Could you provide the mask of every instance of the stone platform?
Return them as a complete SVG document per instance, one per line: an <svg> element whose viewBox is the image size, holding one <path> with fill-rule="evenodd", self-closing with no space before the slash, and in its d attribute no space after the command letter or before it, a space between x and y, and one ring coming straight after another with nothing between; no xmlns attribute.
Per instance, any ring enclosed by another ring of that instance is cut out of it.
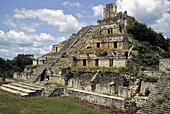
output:
<svg viewBox="0 0 170 114"><path fill-rule="evenodd" d="M25 97L37 96L41 95L42 91L43 93L44 87L38 86L34 84L30 84L22 82L16 82L18 83L2 84L4 85L0 86L0 90L1 90L14 94L18 96Z"/></svg>

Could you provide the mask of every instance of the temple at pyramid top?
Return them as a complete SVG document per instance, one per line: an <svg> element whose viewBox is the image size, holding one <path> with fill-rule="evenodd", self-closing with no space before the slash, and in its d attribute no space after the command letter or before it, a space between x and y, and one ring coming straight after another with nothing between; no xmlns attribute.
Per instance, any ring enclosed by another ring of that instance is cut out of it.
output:
<svg viewBox="0 0 170 114"><path fill-rule="evenodd" d="M115 17L117 13L117 7L115 3L110 3L105 5L107 6L105 7L104 8L103 14L105 20L105 18Z"/></svg>
<svg viewBox="0 0 170 114"><path fill-rule="evenodd" d="M126 20L135 20L135 18L127 15L127 11L124 11L124 13L120 12L117 12L117 7L115 3L108 3L110 4L106 4L105 8L104 6L103 14L103 18L104 19L100 20L97 21L98 25L102 25L109 24L119 23Z"/></svg>

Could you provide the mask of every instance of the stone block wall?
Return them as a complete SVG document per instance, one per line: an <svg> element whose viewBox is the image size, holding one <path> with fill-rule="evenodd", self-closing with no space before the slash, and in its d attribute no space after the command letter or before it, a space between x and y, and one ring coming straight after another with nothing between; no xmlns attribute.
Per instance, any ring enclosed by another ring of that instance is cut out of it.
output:
<svg viewBox="0 0 170 114"><path fill-rule="evenodd" d="M83 87L83 90L89 91L93 91L94 87L93 88L93 84L89 83L84 83L82 89Z"/></svg>
<svg viewBox="0 0 170 114"><path fill-rule="evenodd" d="M71 87L77 89L81 89L82 82L80 80L76 80L72 78L68 80L68 87Z"/></svg>
<svg viewBox="0 0 170 114"><path fill-rule="evenodd" d="M113 67L124 67L128 65L128 60L126 59L113 59Z"/></svg>
<svg viewBox="0 0 170 114"><path fill-rule="evenodd" d="M84 90L80 90L68 88L65 90L65 95L70 96L75 96L82 99L83 100L87 100L89 102L95 103L97 104L110 106L114 105L117 109L118 108L124 109L124 99L119 97L109 96L95 93L91 92L83 91Z"/></svg>
<svg viewBox="0 0 170 114"><path fill-rule="evenodd" d="M66 86L71 87L77 89L89 91L93 91L93 84L89 83L84 83L80 80L77 80L72 78L68 80L68 85Z"/></svg>
<svg viewBox="0 0 170 114"><path fill-rule="evenodd" d="M56 83L60 85L66 85L67 83L63 77L57 76L49 76L49 80L53 83Z"/></svg>
<svg viewBox="0 0 170 114"><path fill-rule="evenodd" d="M51 93L50 97L59 96L65 95L64 94L64 88L57 88Z"/></svg>
<svg viewBox="0 0 170 114"><path fill-rule="evenodd" d="M129 88L121 86L119 86L118 89L118 96L121 97L125 98L129 98L133 95L131 95L131 90Z"/></svg>
<svg viewBox="0 0 170 114"><path fill-rule="evenodd" d="M166 70L170 70L170 58L165 58L167 59L160 59L159 64L159 70L166 71Z"/></svg>
<svg viewBox="0 0 170 114"><path fill-rule="evenodd" d="M109 59L100 59L99 62L99 66L102 67L110 67L110 63Z"/></svg>
<svg viewBox="0 0 170 114"><path fill-rule="evenodd" d="M108 86L110 85L104 84L98 84L100 83L96 84L95 92L105 94L114 95L115 91L115 87L114 86L112 87Z"/></svg>
<svg viewBox="0 0 170 114"><path fill-rule="evenodd" d="M166 73L167 72L157 71L144 71L141 73L145 75L143 76L151 76L160 78L160 77L165 75Z"/></svg>
<svg viewBox="0 0 170 114"><path fill-rule="evenodd" d="M148 88L151 92L155 90L154 89L156 85L156 83L154 83L146 82L142 81L140 91L141 94L145 95L146 88L147 90Z"/></svg>
<svg viewBox="0 0 170 114"><path fill-rule="evenodd" d="M25 80L32 78L32 76L28 73L23 73L25 72L20 73L18 72L14 72L13 77L14 79L18 79Z"/></svg>

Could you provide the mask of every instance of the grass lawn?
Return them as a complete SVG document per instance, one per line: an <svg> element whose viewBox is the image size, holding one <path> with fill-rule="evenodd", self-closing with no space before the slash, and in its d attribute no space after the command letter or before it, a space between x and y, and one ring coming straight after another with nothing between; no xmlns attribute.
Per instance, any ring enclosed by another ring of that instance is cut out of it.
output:
<svg viewBox="0 0 170 114"><path fill-rule="evenodd" d="M53 98L38 97L30 98L24 98L18 97L8 93L1 91L0 92L0 114L36 114L40 113L38 114L104 114L103 112L99 112L86 107L68 100L63 99L59 97Z"/></svg>

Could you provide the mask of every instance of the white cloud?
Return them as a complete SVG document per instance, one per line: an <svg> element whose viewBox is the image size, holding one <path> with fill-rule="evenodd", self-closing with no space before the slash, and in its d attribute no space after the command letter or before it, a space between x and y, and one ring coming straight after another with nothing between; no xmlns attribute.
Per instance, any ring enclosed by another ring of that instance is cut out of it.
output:
<svg viewBox="0 0 170 114"><path fill-rule="evenodd" d="M83 18L84 16L80 13L76 13L75 15L79 18Z"/></svg>
<svg viewBox="0 0 170 114"><path fill-rule="evenodd" d="M13 59L13 57L17 56L19 54L33 54L35 58L36 58L44 54L51 52L52 47L50 46L43 46L38 48L34 47L18 47L7 49L0 49L0 56L5 58L12 59Z"/></svg>
<svg viewBox="0 0 170 114"><path fill-rule="evenodd" d="M101 16L103 15L103 10L104 6L100 4L99 5L92 7L94 13L94 17Z"/></svg>
<svg viewBox="0 0 170 114"><path fill-rule="evenodd" d="M141 22L143 22L154 28L156 30L160 32L164 32L166 33L170 32L168 26L170 26L170 20L169 22L170 14L167 12L170 11L170 1L166 0L117 0L117 2L116 2L118 6L118 11L123 11L127 10L128 14L129 15L133 16L138 20Z"/></svg>
<svg viewBox="0 0 170 114"><path fill-rule="evenodd" d="M36 23L32 23L28 25L29 24L23 23L22 23L19 21L15 21L11 18L9 19L7 19L4 23L4 24L9 26L10 29L13 29L17 31L22 31L30 33L36 32L36 28L41 24Z"/></svg>
<svg viewBox="0 0 170 114"><path fill-rule="evenodd" d="M79 2L73 3L71 3L67 1L63 3L63 6L74 7L80 7L80 3Z"/></svg>
<svg viewBox="0 0 170 114"><path fill-rule="evenodd" d="M32 33L37 31L36 30L35 27L36 29L39 25L40 24L33 23L29 25L28 25L24 23L21 23L18 25L20 29L26 32Z"/></svg>
<svg viewBox="0 0 170 114"><path fill-rule="evenodd" d="M14 10L15 14L12 16L18 19L20 19L33 18L33 19L37 18L42 21L46 22L50 25L56 26L59 27L59 32L65 32L70 33L78 31L83 25L84 27L84 24L80 22L72 15L68 15L63 13L63 10L57 10L45 9L29 10L24 9L18 10L20 9L16 9Z"/></svg>
<svg viewBox="0 0 170 114"><path fill-rule="evenodd" d="M18 25L11 20L13 19L8 19L8 20L4 22L4 24L10 26L8 27L16 28L17 26Z"/></svg>
<svg viewBox="0 0 170 114"><path fill-rule="evenodd" d="M40 33L39 35L35 33L29 34L22 32L24 31L19 31L19 32L14 30L10 30L10 31L5 33L4 31L0 30L0 39L1 43L0 44L8 44L10 45L15 44L23 47L28 46L40 46L42 41L43 44L43 42L45 43L50 42L54 42L58 43L66 39L64 38L66 37L55 38L49 34L45 33Z"/></svg>
<svg viewBox="0 0 170 114"><path fill-rule="evenodd" d="M37 33L32 33L30 34L22 32L24 31L19 31L11 30L5 33L4 31L0 30L0 46L2 46L0 50L0 56L2 57L11 59L18 54L33 54L37 57L44 54L51 52L52 47L50 42L55 42L55 44L59 44L58 43L63 41L67 39L65 37L61 37L55 38L49 34L45 33L35 34ZM5 45L7 49L4 48ZM49 41L49 45L48 43Z"/></svg>

